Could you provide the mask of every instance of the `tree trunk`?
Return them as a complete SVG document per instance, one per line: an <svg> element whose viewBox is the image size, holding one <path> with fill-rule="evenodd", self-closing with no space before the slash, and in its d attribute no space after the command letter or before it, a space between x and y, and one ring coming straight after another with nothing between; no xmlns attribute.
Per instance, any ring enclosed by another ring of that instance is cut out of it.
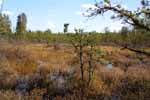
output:
<svg viewBox="0 0 150 100"><path fill-rule="evenodd" d="M83 65L84 67L83 56L83 48L81 44L80 46L80 52L79 57L80 55L80 64L81 76L82 81L84 81L84 69Z"/></svg>
<svg viewBox="0 0 150 100"><path fill-rule="evenodd" d="M142 54L146 56L150 57L150 52L148 52L144 51L131 48L127 47L125 47L120 50L126 49L136 53Z"/></svg>
<svg viewBox="0 0 150 100"><path fill-rule="evenodd" d="M88 75L89 73L88 78L89 76L88 82L88 86L90 84L92 75L92 70L93 64L92 66L93 56L93 46L91 45L89 53L89 62Z"/></svg>

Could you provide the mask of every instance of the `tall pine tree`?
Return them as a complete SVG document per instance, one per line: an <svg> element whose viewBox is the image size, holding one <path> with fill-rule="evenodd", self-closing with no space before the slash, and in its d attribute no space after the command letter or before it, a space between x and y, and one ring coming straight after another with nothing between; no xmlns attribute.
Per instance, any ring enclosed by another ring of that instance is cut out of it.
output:
<svg viewBox="0 0 150 100"><path fill-rule="evenodd" d="M25 14L26 13L23 13L19 15L17 20L16 33L16 34L21 35L25 33L26 32L27 22L27 18Z"/></svg>

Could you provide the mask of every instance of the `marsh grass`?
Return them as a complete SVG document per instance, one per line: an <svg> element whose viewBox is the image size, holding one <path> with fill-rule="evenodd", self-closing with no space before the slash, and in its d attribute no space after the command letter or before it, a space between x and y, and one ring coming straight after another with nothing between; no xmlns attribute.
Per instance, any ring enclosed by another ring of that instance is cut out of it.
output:
<svg viewBox="0 0 150 100"><path fill-rule="evenodd" d="M6 42L5 44L1 44L0 49L0 100L20 100L19 96L25 100L42 100L43 97L51 97L55 100L81 100L81 86L80 78L79 69L75 55L72 48L66 48L63 46L57 51L52 48L54 47L47 47L46 44L29 44L17 45L9 43L6 46ZM85 84L84 93L84 100L109 100L113 98L117 98L119 100L138 100L136 99L144 100L148 100L150 92L150 71L148 63L150 59L146 57L143 57L143 61L146 63L141 63L136 54L128 51L121 51L120 48L107 46L105 46L100 48L101 51L103 51L104 57L100 58L96 67L95 73L93 74L92 81L89 85ZM27 77L27 82L29 86L28 92L23 96L19 94L15 91L15 87L19 78L20 79L23 77ZM65 80L64 87L58 87L58 81L57 77L55 81L50 78L54 73L59 77L66 77ZM103 61L106 62L112 62L114 67L112 69L108 69ZM125 72L124 68L128 65L128 68ZM85 74L87 74L87 68L85 68ZM88 80L88 77L84 78Z"/></svg>

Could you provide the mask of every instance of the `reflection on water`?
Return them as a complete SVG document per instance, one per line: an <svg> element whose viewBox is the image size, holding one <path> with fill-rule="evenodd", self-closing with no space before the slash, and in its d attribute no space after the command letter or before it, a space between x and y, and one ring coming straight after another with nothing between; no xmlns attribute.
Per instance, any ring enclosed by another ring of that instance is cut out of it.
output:
<svg viewBox="0 0 150 100"><path fill-rule="evenodd" d="M112 69L113 68L113 64L112 63L108 63L110 64L106 64L108 65L106 66L108 69Z"/></svg>

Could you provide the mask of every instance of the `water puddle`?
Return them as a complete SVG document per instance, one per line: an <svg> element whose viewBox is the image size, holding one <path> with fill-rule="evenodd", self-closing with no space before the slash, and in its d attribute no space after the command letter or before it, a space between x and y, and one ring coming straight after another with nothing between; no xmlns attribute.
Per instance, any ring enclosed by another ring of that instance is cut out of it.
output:
<svg viewBox="0 0 150 100"><path fill-rule="evenodd" d="M113 68L113 64L112 63L108 63L106 67L109 69L112 69Z"/></svg>

